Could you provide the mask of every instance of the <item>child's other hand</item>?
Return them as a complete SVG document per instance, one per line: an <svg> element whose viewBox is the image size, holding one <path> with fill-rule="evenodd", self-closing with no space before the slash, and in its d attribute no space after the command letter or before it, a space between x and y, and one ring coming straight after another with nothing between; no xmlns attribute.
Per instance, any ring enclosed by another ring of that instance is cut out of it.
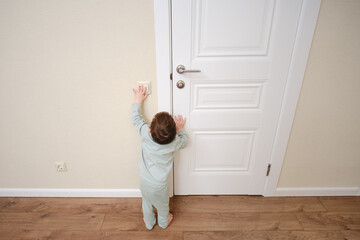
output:
<svg viewBox="0 0 360 240"><path fill-rule="evenodd" d="M146 98L147 98L149 94L145 93L147 92L147 88L142 85L140 85L139 84L138 89L134 89L133 87L134 96L135 94L135 102L138 103L142 104Z"/></svg>
<svg viewBox="0 0 360 240"><path fill-rule="evenodd" d="M176 129L179 131L184 129L184 126L186 122L186 118L181 115L178 115L174 117L174 118L176 125Z"/></svg>

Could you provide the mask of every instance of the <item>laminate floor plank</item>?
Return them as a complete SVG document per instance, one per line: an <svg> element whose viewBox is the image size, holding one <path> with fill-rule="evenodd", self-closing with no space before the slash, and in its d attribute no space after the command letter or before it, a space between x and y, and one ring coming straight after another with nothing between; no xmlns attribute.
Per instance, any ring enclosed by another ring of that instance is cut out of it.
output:
<svg viewBox="0 0 360 240"><path fill-rule="evenodd" d="M40 240L66 240L70 239L77 240L157 240L161 239L172 240L183 240L182 232L142 232L132 231L112 232L90 231L47 231L11 230L0 230L0 240Z"/></svg>
<svg viewBox="0 0 360 240"><path fill-rule="evenodd" d="M11 212L46 213L59 213L57 212L66 213L106 213L115 212L119 213L136 212L141 212L141 198L3 198L0 202L0 212Z"/></svg>
<svg viewBox="0 0 360 240"><path fill-rule="evenodd" d="M360 230L360 212L321 212L317 213L295 213L304 229L305 230Z"/></svg>
<svg viewBox="0 0 360 240"><path fill-rule="evenodd" d="M66 240L70 239L77 240L98 240L103 239L104 234L99 231L62 231L64 230L58 231L51 231L21 230L0 230L0 240L35 240L33 239L40 240Z"/></svg>
<svg viewBox="0 0 360 240"><path fill-rule="evenodd" d="M2 212L0 215L0 230L6 230L10 229L17 230L89 230L87 231L96 230L100 230L102 224L104 219L105 214L91 213L72 214L70 213L12 213Z"/></svg>
<svg viewBox="0 0 360 240"><path fill-rule="evenodd" d="M141 232L133 231L124 231L122 232L104 232L103 236L100 240L164 240L182 240L183 238L183 233L181 232L159 232L145 231Z"/></svg>
<svg viewBox="0 0 360 240"><path fill-rule="evenodd" d="M266 239L273 240L299 240L297 239L306 240L345 240L343 239L352 240L356 240L360 239L360 231L238 231L236 232L184 232L184 240L237 240L241 239L252 240L262 240Z"/></svg>
<svg viewBox="0 0 360 240"><path fill-rule="evenodd" d="M319 199L328 211L337 212L360 212L360 197L319 197Z"/></svg>
<svg viewBox="0 0 360 240"><path fill-rule="evenodd" d="M303 230L296 217L293 213L175 213L173 222L165 231L225 231L246 230ZM128 214L124 215L118 214L107 214L102 227L102 231L146 231L141 214ZM164 231L157 225L156 225L153 231Z"/></svg>
<svg viewBox="0 0 360 240"><path fill-rule="evenodd" d="M117 214L106 214L101 230L104 231L145 231L148 229L146 229L142 219L143 218L142 213L138 212L140 213Z"/></svg>
<svg viewBox="0 0 360 240"><path fill-rule="evenodd" d="M302 212L325 211L326 210L317 197L273 197L251 196L176 196L170 200L170 207L173 212L197 212L201 213L208 212L208 213L215 212Z"/></svg>
<svg viewBox="0 0 360 240"><path fill-rule="evenodd" d="M9 198L0 197L0 212L8 203L7 199Z"/></svg>

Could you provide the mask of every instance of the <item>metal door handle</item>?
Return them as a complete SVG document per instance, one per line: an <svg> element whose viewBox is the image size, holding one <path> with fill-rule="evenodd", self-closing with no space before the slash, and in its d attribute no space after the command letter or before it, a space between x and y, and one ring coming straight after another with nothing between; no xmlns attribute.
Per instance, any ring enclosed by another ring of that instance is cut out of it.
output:
<svg viewBox="0 0 360 240"><path fill-rule="evenodd" d="M185 84L185 82L181 80L179 80L176 84L176 86L180 89L184 88Z"/></svg>
<svg viewBox="0 0 360 240"><path fill-rule="evenodd" d="M179 74L190 72L201 72L201 70L187 70L186 71L185 66L181 65L178 65L176 69Z"/></svg>

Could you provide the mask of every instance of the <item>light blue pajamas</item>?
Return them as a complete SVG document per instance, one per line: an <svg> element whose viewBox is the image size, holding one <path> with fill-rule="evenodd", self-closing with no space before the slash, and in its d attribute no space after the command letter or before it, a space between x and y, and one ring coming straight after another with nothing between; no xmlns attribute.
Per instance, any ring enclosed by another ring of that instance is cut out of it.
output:
<svg viewBox="0 0 360 240"><path fill-rule="evenodd" d="M158 215L158 223L160 227L165 228L167 227L169 219L169 207L168 186L167 179L173 165L173 157L175 151L186 146L188 141L188 138L184 130L178 131L176 138L171 143L163 145L156 143L152 138L149 127L141 115L141 104L135 102L132 107L132 121L136 129L140 133L141 139L141 152L139 164L140 184L140 188L142 196L142 206L145 223L148 229L152 229L155 224L156 220L153 210L153 206L157 209Z"/></svg>

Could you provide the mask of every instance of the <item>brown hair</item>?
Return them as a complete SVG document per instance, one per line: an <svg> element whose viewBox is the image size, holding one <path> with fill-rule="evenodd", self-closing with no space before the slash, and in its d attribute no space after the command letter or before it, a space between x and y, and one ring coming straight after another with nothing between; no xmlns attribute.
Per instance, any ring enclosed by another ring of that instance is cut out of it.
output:
<svg viewBox="0 0 360 240"><path fill-rule="evenodd" d="M158 112L154 117L150 125L151 133L151 135L154 141L160 144L166 144L170 143L175 139L176 133L176 126L175 122L173 118L169 113L165 112Z"/></svg>

